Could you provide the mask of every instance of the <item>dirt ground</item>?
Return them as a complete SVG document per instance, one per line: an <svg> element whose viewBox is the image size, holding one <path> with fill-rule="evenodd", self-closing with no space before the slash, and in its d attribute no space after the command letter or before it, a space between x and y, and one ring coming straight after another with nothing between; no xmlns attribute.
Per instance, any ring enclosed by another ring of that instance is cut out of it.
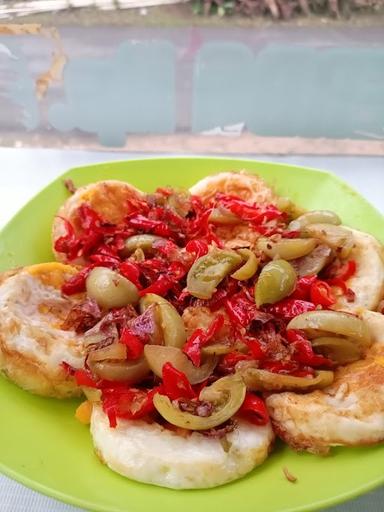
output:
<svg viewBox="0 0 384 512"><path fill-rule="evenodd" d="M47 25L62 26L67 25L93 26L98 25L135 26L182 27L186 26L219 27L224 28L229 27L250 28L248 27L289 26L307 27L316 26L355 26L359 27L378 26L384 26L384 8L374 13L367 13L363 11L354 13L349 19L343 18L335 19L315 15L307 17L303 16L297 16L288 21L276 21L269 17L248 17L237 15L222 17L212 15L210 16L194 15L191 3L180 4L150 7L144 9L122 9L114 11L102 11L90 8L81 8L51 13L47 13L18 17L16 22L31 23L41 23Z"/></svg>

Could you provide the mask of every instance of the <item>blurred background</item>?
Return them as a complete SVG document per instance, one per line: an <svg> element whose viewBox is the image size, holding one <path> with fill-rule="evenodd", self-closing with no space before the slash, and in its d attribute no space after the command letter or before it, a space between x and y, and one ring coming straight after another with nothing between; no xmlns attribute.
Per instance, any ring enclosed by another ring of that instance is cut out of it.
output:
<svg viewBox="0 0 384 512"><path fill-rule="evenodd" d="M5 0L0 6L0 145L7 147L38 147L140 152L192 153L352 155L384 156L384 0L23 0Z"/></svg>

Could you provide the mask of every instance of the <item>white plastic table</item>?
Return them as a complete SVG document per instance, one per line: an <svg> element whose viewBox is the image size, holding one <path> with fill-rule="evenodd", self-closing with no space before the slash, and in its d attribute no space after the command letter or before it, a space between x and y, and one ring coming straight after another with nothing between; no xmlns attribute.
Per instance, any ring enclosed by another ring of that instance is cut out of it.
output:
<svg viewBox="0 0 384 512"><path fill-rule="evenodd" d="M105 161L148 157L158 155L135 155L123 153L30 149L12 149L0 148L0 227L4 225L24 203L44 186L71 167ZM370 201L379 210L384 214L384 158L303 156L277 157L259 155L254 159L284 162L332 171L344 179ZM33 491L0 474L0 512L81 512L80 509L64 504ZM330 512L382 512L384 508L384 487L359 498L328 510Z"/></svg>

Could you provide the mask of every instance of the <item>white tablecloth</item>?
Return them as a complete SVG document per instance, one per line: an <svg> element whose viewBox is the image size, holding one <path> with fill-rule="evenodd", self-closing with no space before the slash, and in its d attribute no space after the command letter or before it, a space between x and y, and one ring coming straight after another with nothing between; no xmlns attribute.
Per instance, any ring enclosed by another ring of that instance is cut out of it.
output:
<svg viewBox="0 0 384 512"><path fill-rule="evenodd" d="M143 157L143 155L129 155L122 153L103 153L76 151L11 149L0 148L0 227L13 216L24 203L44 186L71 167L104 161ZM332 171L347 181L381 211L384 213L384 158L322 157L279 157L257 156L258 160L270 160L290 163ZM80 512L80 509L59 502L44 496L0 475L0 512ZM384 508L384 489L382 488L358 499L328 510L330 512L382 512Z"/></svg>

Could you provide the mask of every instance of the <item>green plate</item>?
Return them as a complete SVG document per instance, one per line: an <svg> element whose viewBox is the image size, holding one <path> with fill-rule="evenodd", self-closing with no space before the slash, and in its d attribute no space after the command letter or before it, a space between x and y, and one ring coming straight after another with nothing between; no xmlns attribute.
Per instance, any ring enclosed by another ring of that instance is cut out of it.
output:
<svg viewBox="0 0 384 512"><path fill-rule="evenodd" d="M192 491L175 491L133 482L123 478L104 467L94 455L88 430L73 418L77 401L62 402L33 396L19 389L4 379L0 379L0 468L7 475L41 492L89 510L108 512L148 512L152 510L168 512L218 510L222 512L268 512L309 511L332 505L370 490L384 481L384 446L348 449L336 448L329 457L318 457L308 454L296 454L286 447L278 445L266 463L241 480L218 488ZM327 208L336 211L346 224L365 230L382 239L384 235L384 219L370 204L344 183L331 174L292 166L243 160L203 158L166 158L109 163L73 169L65 174L64 178L72 178L77 186L94 181L110 178L125 180L146 191L151 191L159 185L189 186L206 175L225 170L237 170L245 168L262 176L280 193L288 196L306 208ZM50 239L50 228L53 216L67 196L60 177L36 196L13 218L0 235L0 269L51 260ZM295 485L287 481L282 471L284 465L299 479Z"/></svg>

